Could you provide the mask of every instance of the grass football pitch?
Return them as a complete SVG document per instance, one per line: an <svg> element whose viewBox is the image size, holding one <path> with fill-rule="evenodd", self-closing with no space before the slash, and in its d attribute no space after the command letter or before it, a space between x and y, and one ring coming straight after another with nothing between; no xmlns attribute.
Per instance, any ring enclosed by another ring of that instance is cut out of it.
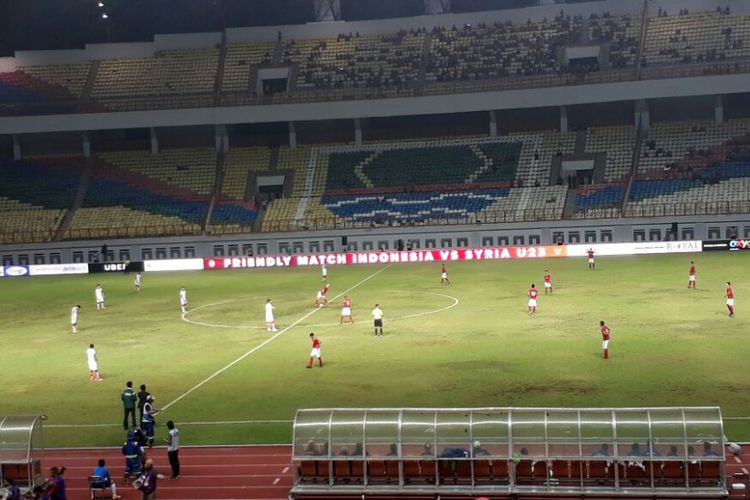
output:
<svg viewBox="0 0 750 500"><path fill-rule="evenodd" d="M121 393L127 380L147 384L159 407L157 443L164 437L164 423L171 418L179 425L185 444L289 443L294 412L299 407L504 406L634 406L721 405L729 439L750 440L750 283L746 282L750 258L739 253L599 258L596 271L588 271L584 258L538 260L448 263L451 285L440 286L440 263L329 267L331 306L316 311L312 305L321 280L318 268L144 274L142 293L133 292L133 274L0 279L0 415L45 414L46 446L111 446L123 443ZM527 316L526 292L532 282L541 288L546 267L553 273L554 294L540 296L537 316ZM315 331L323 342L324 368L305 369L310 349L310 331ZM96 344L103 382L89 383L85 351L89 343ZM342 293L351 288L355 325L338 326ZM273 298L280 334L273 337L264 328L263 306L267 297ZM370 311L376 302L384 309L385 337L373 338ZM729 319L724 302L724 282L733 281L738 316ZM600 318L613 330L608 362L601 359ZM178 299L180 285L189 289L189 323L181 318ZM97 282L104 287L108 309L96 312L93 291ZM686 289L689 261L695 259L698 271L697 290ZM78 335L70 333L69 316L72 305L81 304Z"/></svg>

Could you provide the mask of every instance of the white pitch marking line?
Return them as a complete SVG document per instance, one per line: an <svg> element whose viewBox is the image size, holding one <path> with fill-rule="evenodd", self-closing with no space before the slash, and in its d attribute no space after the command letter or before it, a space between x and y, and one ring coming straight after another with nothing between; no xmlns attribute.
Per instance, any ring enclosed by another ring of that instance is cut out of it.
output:
<svg viewBox="0 0 750 500"><path fill-rule="evenodd" d="M297 320L271 337L262 342L222 368L218 370L182 394L172 401L162 407L161 411L165 411L178 402L222 373L252 354L275 340L295 326L314 314L322 308L317 307L307 313ZM368 281L384 271L391 266L387 265L374 273L365 278L346 290L335 296L332 300L336 300L339 297L344 295Z"/></svg>
<svg viewBox="0 0 750 500"><path fill-rule="evenodd" d="M236 425L259 424L293 423L293 420L235 420L233 421L209 421L187 422L180 422L180 425L184 425L188 426L193 425ZM121 426L121 424L109 423L100 423L96 424L44 424L44 428L92 428L115 427Z"/></svg>
<svg viewBox="0 0 750 500"><path fill-rule="evenodd" d="M288 472L289 468L288 466L286 467L282 470L282 474L286 474Z"/></svg>
<svg viewBox="0 0 750 500"><path fill-rule="evenodd" d="M257 329L259 330L267 328L265 326L249 325L227 325L204 322L188 319L187 315L195 311L229 303L244 301L246 299L232 299L203 305L190 310L182 314L182 320L188 323L200 326L220 328ZM388 320L389 323L409 319L441 313L456 306L460 303L458 298L445 294L427 291L421 291L421 293L448 298L454 302L444 308L397 317L393 317ZM307 325L301 325L306 328L317 328L331 326L338 326L338 323L326 323Z"/></svg>
<svg viewBox="0 0 750 500"><path fill-rule="evenodd" d="M280 479L278 476L273 482L273 483L271 484L276 485L279 483Z"/></svg>

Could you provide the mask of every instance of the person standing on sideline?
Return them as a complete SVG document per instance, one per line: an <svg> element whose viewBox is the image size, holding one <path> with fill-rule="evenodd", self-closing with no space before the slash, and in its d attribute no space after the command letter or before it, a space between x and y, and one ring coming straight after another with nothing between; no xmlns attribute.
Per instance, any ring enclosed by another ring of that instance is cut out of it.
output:
<svg viewBox="0 0 750 500"><path fill-rule="evenodd" d="M265 320L268 332L276 332L278 331L275 325L274 314L275 306L271 302L270 297L265 304Z"/></svg>
<svg viewBox="0 0 750 500"><path fill-rule="evenodd" d="M47 498L50 500L67 500L66 491L66 485L63 476L66 469L65 467L54 467L50 468L51 476L49 480L51 484L50 488L46 492Z"/></svg>
<svg viewBox="0 0 750 500"><path fill-rule="evenodd" d="M442 264L441 269L441 285L444 284L450 284L450 280L448 278L447 266L444 264Z"/></svg>
<svg viewBox="0 0 750 500"><path fill-rule="evenodd" d="M173 421L169 420L166 425L168 429L168 437L164 439L167 444L167 448L169 461L172 471L171 479L178 479L180 475L179 450L180 448L180 435L179 431L175 426Z"/></svg>
<svg viewBox="0 0 750 500"><path fill-rule="evenodd" d="M105 305L105 301L103 289L101 285L97 283L95 290L95 297L97 310L101 310L106 309Z"/></svg>
<svg viewBox="0 0 750 500"><path fill-rule="evenodd" d="M106 462L103 458L98 460L98 465L94 470L92 476L99 479L91 482L92 487L103 489L110 488L113 500L117 500L121 498L121 496L117 495L117 488L115 483L112 479L109 471L106 466Z"/></svg>
<svg viewBox="0 0 750 500"><path fill-rule="evenodd" d="M146 389L146 385L141 383L140 387L140 391L137 395L138 399L139 422L143 420L143 409L148 397L150 394Z"/></svg>
<svg viewBox="0 0 750 500"><path fill-rule="evenodd" d="M139 486L138 488L141 493L141 500L156 500L157 479L165 479L164 475L158 473L154 468L153 459L147 459L145 463L143 471L136 482Z"/></svg>
<svg viewBox="0 0 750 500"><path fill-rule="evenodd" d="M551 275L549 271L545 269L544 278L544 284L545 294L546 296L548 292L551 293L553 292L553 289L551 281Z"/></svg>
<svg viewBox="0 0 750 500"><path fill-rule="evenodd" d="M141 272L137 272L134 279L134 285L136 293L141 291L142 279L142 274Z"/></svg>
<svg viewBox="0 0 750 500"><path fill-rule="evenodd" d="M179 292L181 311L183 314L187 312L188 301L187 296L187 292L186 287L182 286Z"/></svg>
<svg viewBox="0 0 750 500"><path fill-rule="evenodd" d="M98 382L102 380L99 374L99 365L97 355L94 344L90 344L88 349L86 350L87 360L89 370L90 374L90 382L96 381Z"/></svg>
<svg viewBox="0 0 750 500"><path fill-rule="evenodd" d="M327 266L325 262L321 264L321 270L322 280L323 282L327 281L328 275Z"/></svg>
<svg viewBox="0 0 750 500"><path fill-rule="evenodd" d="M688 283L688 288L693 288L693 290L696 286L696 270L695 266L694 261L690 261L690 265Z"/></svg>
<svg viewBox="0 0 750 500"><path fill-rule="evenodd" d="M726 304L729 311L729 317L734 317L734 294L730 282L726 282L726 291L725 295L726 299Z"/></svg>
<svg viewBox="0 0 750 500"><path fill-rule="evenodd" d="M309 334L312 344L312 348L309 363L306 367L308 368L312 368L314 359L317 358L321 368L323 367L323 363L321 355L321 347L322 343L319 338L316 337L315 333L311 333Z"/></svg>
<svg viewBox="0 0 750 500"><path fill-rule="evenodd" d="M133 388L133 382L129 380L126 384L126 389L122 392L121 397L123 403L124 411L123 429L127 430L129 429L128 422L128 415L130 415L132 423L132 427L136 427L136 420L135 411L137 396Z"/></svg>
<svg viewBox="0 0 750 500"><path fill-rule="evenodd" d="M152 395L148 395L146 402L143 407L143 416L141 422L141 427L147 436L148 447L152 448L154 443L155 435L155 416L159 413L153 406L153 402L156 398Z"/></svg>
<svg viewBox="0 0 750 500"><path fill-rule="evenodd" d="M383 320L382 322L383 315L383 311L380 309L379 304L375 304L375 306L371 313L374 321L374 335L383 337Z"/></svg>
<svg viewBox="0 0 750 500"><path fill-rule="evenodd" d="M588 269L591 270L595 270L595 260L594 255L595 253L592 247L587 251L588 261Z"/></svg>
<svg viewBox="0 0 750 500"><path fill-rule="evenodd" d="M78 332L77 328L78 320L78 314L81 307L80 305L76 305L72 307L71 312L71 316L70 321L71 323L72 333L77 334Z"/></svg>
<svg viewBox="0 0 750 500"><path fill-rule="evenodd" d="M608 359L608 347L610 339L610 328L606 325L604 321L600 321L600 330L602 335L602 339L603 359Z"/></svg>

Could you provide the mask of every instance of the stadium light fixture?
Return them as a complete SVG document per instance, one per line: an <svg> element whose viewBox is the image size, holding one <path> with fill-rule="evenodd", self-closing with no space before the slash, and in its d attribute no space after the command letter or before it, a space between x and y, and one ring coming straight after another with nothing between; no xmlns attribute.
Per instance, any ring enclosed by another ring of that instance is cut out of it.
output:
<svg viewBox="0 0 750 500"><path fill-rule="evenodd" d="M109 17L107 13L103 13L101 17L103 18L101 19L108 19Z"/></svg>
<svg viewBox="0 0 750 500"><path fill-rule="evenodd" d="M98 7L102 8L104 7L104 3L100 1L99 1L97 5L98 5Z"/></svg>

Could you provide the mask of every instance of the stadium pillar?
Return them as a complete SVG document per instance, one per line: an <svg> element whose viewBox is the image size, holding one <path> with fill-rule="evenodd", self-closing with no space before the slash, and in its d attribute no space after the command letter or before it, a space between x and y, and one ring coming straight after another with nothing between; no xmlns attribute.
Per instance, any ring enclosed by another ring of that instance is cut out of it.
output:
<svg viewBox="0 0 750 500"><path fill-rule="evenodd" d="M159 148L157 132L155 127L151 127L150 130L150 137L151 153L154 154L158 154L159 152Z"/></svg>
<svg viewBox="0 0 750 500"><path fill-rule="evenodd" d="M88 158L92 157L91 156L91 146L89 137L88 132L84 132L83 131L82 136L83 157Z"/></svg>
<svg viewBox="0 0 750 500"><path fill-rule="evenodd" d="M650 118L648 102L643 99L636 101L635 110L635 127L640 129L644 131L648 131L650 127Z"/></svg>
<svg viewBox="0 0 750 500"><path fill-rule="evenodd" d="M424 0L424 14L427 15L446 13L450 12L451 3L450 0Z"/></svg>
<svg viewBox="0 0 750 500"><path fill-rule="evenodd" d="M289 139L289 145L290 149L296 149L297 143L295 127L294 122L290 121L289 123L288 121Z"/></svg>
<svg viewBox="0 0 750 500"><path fill-rule="evenodd" d="M225 125L215 125L215 147L217 153L224 153L228 152L229 148L229 143L227 130Z"/></svg>
<svg viewBox="0 0 750 500"><path fill-rule="evenodd" d="M565 133L569 132L568 131L568 126L567 107L565 106L560 106L560 132Z"/></svg>
<svg viewBox="0 0 750 500"><path fill-rule="evenodd" d="M489 133L490 137L497 137L497 125L496 114L494 110L490 110L492 111L489 111Z"/></svg>
<svg viewBox="0 0 750 500"><path fill-rule="evenodd" d="M21 160L22 158L22 151L18 135L13 133L12 137L13 143L13 159L16 160Z"/></svg>
<svg viewBox="0 0 750 500"><path fill-rule="evenodd" d="M723 95L715 95L714 115L714 119L716 123L724 123L724 116Z"/></svg>
<svg viewBox="0 0 750 500"><path fill-rule="evenodd" d="M315 20L319 22L324 22L337 21L341 20L341 4L340 0L314 0Z"/></svg>
<svg viewBox="0 0 750 500"><path fill-rule="evenodd" d="M363 140L363 136L362 131L361 122L359 118L355 118L354 121L355 131L354 129L355 135L355 144L358 145L362 145Z"/></svg>

